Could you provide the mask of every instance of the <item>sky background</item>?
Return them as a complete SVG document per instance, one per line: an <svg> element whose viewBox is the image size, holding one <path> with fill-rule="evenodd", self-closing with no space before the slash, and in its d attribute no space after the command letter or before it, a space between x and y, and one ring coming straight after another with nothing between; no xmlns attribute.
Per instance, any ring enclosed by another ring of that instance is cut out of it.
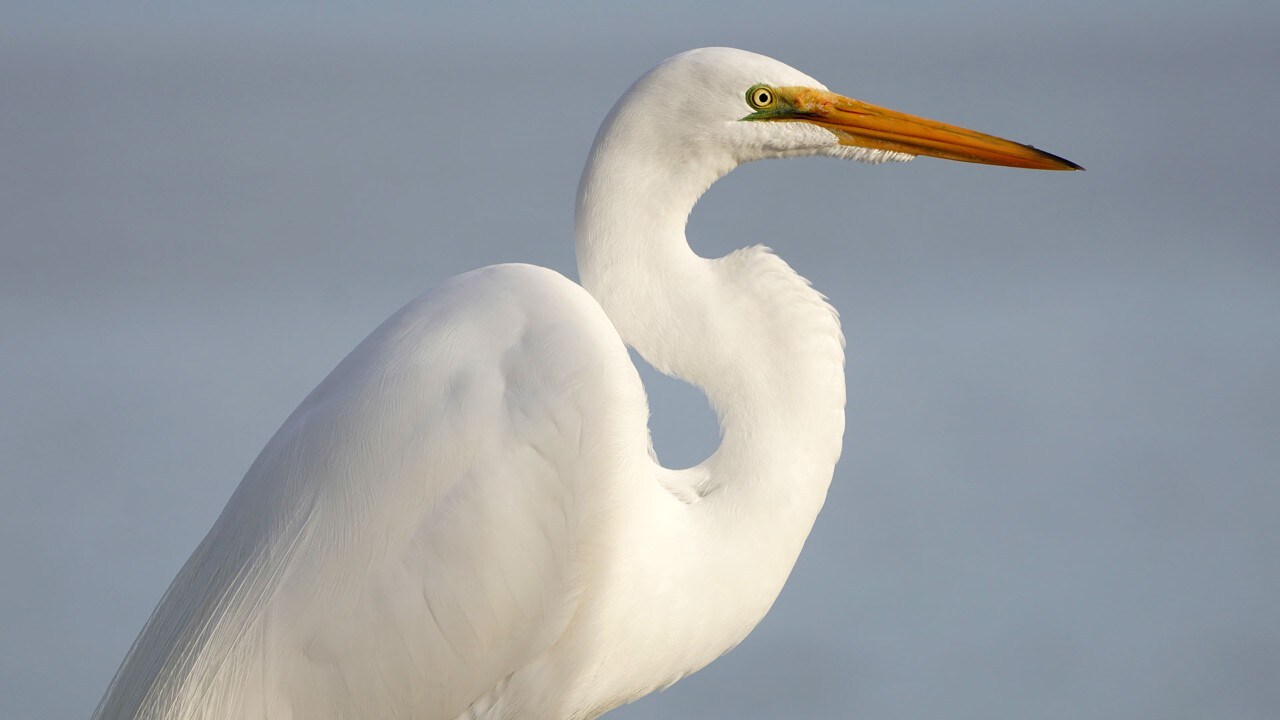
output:
<svg viewBox="0 0 1280 720"><path fill-rule="evenodd" d="M37 720L87 717L146 617L275 428L340 358L395 309L446 277L492 262L529 261L575 276L571 238L573 192L596 126L622 91L652 64L688 47L729 44L780 58L846 95L1036 144L1088 167L1088 173L1035 173L926 160L881 168L811 158L742 167L713 187L691 217L690 240L703 256L766 242L832 299L848 337L849 430L827 505L776 608L739 648L671 689L614 712L609 718L1274 718L1280 715L1280 127L1280 5L1270 2L745 2L713 7L670 2L546 6L473 4L56 2L0 3L0 609L0 717ZM695 391L649 373L657 450L667 465L692 465L715 447L714 419Z"/></svg>

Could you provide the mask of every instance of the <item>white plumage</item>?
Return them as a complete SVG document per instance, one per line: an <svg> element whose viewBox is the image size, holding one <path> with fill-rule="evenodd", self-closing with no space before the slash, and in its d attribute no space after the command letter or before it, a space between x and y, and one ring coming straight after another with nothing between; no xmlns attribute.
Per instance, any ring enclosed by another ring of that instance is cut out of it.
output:
<svg viewBox="0 0 1280 720"><path fill-rule="evenodd" d="M738 164L761 158L819 154L873 161L910 159L904 150L853 144L821 109L800 107L804 88L832 98L816 81L774 60L733 49L702 49L671 58L638 81L615 106L596 139L579 190L575 233L582 287L549 270L519 264L489 267L459 276L409 304L372 333L307 397L263 450L214 526L170 587L125 659L94 717L167 719L288 718L591 718L697 670L739 642L761 619L780 591L823 502L839 454L844 423L843 342L833 308L779 258L757 245L714 260L695 256L684 238L685 219L703 190ZM684 471L662 468L650 452L646 396L624 345L630 344L657 368L703 388L721 420L722 444L705 462ZM775 109L750 105L755 85L777 93Z"/></svg>

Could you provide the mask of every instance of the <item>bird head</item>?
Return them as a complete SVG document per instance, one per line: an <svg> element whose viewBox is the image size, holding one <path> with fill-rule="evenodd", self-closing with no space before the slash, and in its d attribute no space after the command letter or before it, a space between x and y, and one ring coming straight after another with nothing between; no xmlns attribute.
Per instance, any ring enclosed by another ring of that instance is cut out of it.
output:
<svg viewBox="0 0 1280 720"><path fill-rule="evenodd" d="M1077 164L1027 145L882 107L831 92L823 84L785 64L762 55L729 48L702 48L673 56L639 79L616 108L614 121L633 126L632 132L651 134L651 142L699 155L711 150L723 152L736 164L760 159L806 155L827 155L873 163L906 161L920 155L967 162L1046 170L1082 170Z"/></svg>

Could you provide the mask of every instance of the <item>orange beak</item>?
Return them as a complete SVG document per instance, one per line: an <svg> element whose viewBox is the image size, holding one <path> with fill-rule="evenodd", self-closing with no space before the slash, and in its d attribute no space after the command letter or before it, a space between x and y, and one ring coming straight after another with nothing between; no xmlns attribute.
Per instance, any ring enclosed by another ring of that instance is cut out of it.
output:
<svg viewBox="0 0 1280 720"><path fill-rule="evenodd" d="M943 158L957 161L1044 170L1084 170L1080 165L1030 146L956 126L880 107L825 91L804 87L775 88L782 107L769 120L809 122L836 134L839 144Z"/></svg>

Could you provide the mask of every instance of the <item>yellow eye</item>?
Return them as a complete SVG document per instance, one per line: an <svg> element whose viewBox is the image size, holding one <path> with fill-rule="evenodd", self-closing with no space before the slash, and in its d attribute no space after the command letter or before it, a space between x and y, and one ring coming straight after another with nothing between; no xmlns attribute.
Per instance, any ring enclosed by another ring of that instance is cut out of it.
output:
<svg viewBox="0 0 1280 720"><path fill-rule="evenodd" d="M747 100L750 106L757 109L765 109L771 106L775 103L775 95L773 90L767 86L757 85L749 89L747 93Z"/></svg>

